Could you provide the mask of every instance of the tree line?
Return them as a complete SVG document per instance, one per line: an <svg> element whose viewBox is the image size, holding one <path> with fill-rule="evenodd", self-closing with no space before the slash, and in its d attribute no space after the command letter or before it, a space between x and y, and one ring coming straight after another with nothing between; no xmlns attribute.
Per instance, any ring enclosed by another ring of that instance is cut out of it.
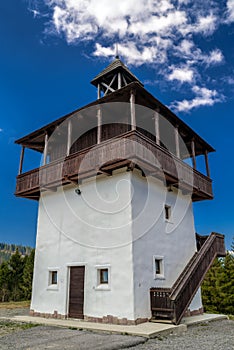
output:
<svg viewBox="0 0 234 350"><path fill-rule="evenodd" d="M217 313L221 313L225 314L234 315L234 239L231 247L231 251L227 252L226 257L222 258L216 259L212 267L208 272L202 285L202 296L205 312Z"/></svg>
<svg viewBox="0 0 234 350"><path fill-rule="evenodd" d="M32 279L33 275L34 259L35 251L36 250L32 249L29 255L24 255L16 248L15 253L10 256L9 260L2 262L0 266L0 302L13 301L30 300L31 296L32 288Z"/></svg>
<svg viewBox="0 0 234 350"><path fill-rule="evenodd" d="M31 253L32 249L31 247L27 246L18 245L14 244L9 244L0 242L0 264L4 261L9 260L12 254L14 254L17 249L18 249L19 253L20 253L23 255L28 255Z"/></svg>

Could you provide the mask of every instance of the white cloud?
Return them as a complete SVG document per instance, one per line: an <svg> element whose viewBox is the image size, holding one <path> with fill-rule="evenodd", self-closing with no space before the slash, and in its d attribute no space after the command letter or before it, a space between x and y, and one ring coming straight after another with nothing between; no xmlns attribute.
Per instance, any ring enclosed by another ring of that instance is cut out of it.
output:
<svg viewBox="0 0 234 350"><path fill-rule="evenodd" d="M195 86L191 89L195 95L194 99L188 100L176 101L170 106L173 108L177 111L181 112L182 111L188 112L192 109L197 108L203 106L212 106L216 103L221 102L224 100L224 96L220 94L215 90L211 90L204 87Z"/></svg>
<svg viewBox="0 0 234 350"><path fill-rule="evenodd" d="M211 51L209 55L204 55L201 57L203 62L210 66L211 65L221 63L224 59L224 57L222 53L219 49L214 49L216 50Z"/></svg>
<svg viewBox="0 0 234 350"><path fill-rule="evenodd" d="M201 33L205 34L206 35L212 34L215 30L217 26L217 17L212 14L210 14L204 17L198 17L197 23L195 24L194 28L194 32Z"/></svg>
<svg viewBox="0 0 234 350"><path fill-rule="evenodd" d="M158 51L157 47L149 46L137 46L135 43L131 42L127 42L124 44L119 44L118 47L118 51L121 57L126 57L125 61L127 65L128 64L138 66L149 63L149 64L156 59L161 62L166 60L166 58L161 55L160 51ZM96 46L96 50L94 51L94 55L100 57L114 57L115 53L115 48L113 44L112 47L105 47L97 43Z"/></svg>
<svg viewBox="0 0 234 350"><path fill-rule="evenodd" d="M228 77L224 80L230 85L234 85L234 77Z"/></svg>
<svg viewBox="0 0 234 350"><path fill-rule="evenodd" d="M233 22L234 20L234 0L227 0L227 21L229 22Z"/></svg>
<svg viewBox="0 0 234 350"><path fill-rule="evenodd" d="M225 61L222 51L218 48L212 48L209 44L209 48L199 46L200 42L213 34L222 21L220 17L221 9L220 3L214 0L143 0L139 1L133 0L120 0L113 2L106 0L44 0L51 20L46 25L46 33L61 36L70 44L83 42L92 44L88 46L89 54L99 57L112 58L115 54L115 43L119 42L119 53L125 64L137 66L147 65L155 70L155 75L152 79L166 78L168 84L172 84L175 89L177 84L180 88L182 83L190 84L191 89L200 80L199 84L205 86L205 82L210 80L208 74L208 67L216 65ZM196 95L191 106L202 105L203 101L212 102L216 100L215 96L209 97L203 92L202 96L193 90ZM229 20L234 19L234 0L227 0L227 8ZM36 3L34 16L41 12L39 4L44 1L32 0ZM177 106L182 106L182 100Z"/></svg>
<svg viewBox="0 0 234 350"><path fill-rule="evenodd" d="M192 82L194 78L194 71L191 69L187 67L178 68L176 67L170 67L172 70L170 74L168 75L167 79L171 81L173 80L177 80L181 82L182 83L188 82Z"/></svg>
<svg viewBox="0 0 234 350"><path fill-rule="evenodd" d="M186 55L186 57L191 57L193 54L192 50L194 46L194 44L191 40L190 38L190 40L186 39L182 40L182 41L178 47L178 52L179 52L184 55Z"/></svg>

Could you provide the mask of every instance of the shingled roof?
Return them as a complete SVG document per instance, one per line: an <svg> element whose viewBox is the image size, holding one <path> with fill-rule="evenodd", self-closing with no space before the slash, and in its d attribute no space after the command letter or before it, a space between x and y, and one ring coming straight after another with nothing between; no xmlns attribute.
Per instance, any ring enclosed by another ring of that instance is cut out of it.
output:
<svg viewBox="0 0 234 350"><path fill-rule="evenodd" d="M126 66L119 58L120 57L116 56L115 60L109 65L92 80L91 83L92 84L95 86L97 86L100 80L101 80L110 73L113 73L117 71L121 71L123 72L129 77L131 82L133 82L135 81L139 83L143 86L143 85L139 80Z"/></svg>

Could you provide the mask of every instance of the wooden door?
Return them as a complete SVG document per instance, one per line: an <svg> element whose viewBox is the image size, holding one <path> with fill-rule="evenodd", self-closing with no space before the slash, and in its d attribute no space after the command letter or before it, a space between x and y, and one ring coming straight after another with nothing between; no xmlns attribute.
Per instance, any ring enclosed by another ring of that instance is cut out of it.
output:
<svg viewBox="0 0 234 350"><path fill-rule="evenodd" d="M76 266L74 267L70 267L70 278L69 299L69 309L68 313L69 317L83 319L84 317L83 313L84 297L84 283L85 267L83 266Z"/></svg>

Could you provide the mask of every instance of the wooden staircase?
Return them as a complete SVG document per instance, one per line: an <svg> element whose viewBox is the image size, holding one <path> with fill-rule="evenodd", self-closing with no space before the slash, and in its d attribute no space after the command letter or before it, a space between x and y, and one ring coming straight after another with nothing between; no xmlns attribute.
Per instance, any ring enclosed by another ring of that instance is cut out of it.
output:
<svg viewBox="0 0 234 350"><path fill-rule="evenodd" d="M179 324L185 312L190 304L201 284L206 274L216 257L224 257L226 254L224 240L224 235L212 232L209 236L204 236L196 235L198 252L195 253L171 288L151 288L150 293L152 315L152 319L170 320L173 324Z"/></svg>

